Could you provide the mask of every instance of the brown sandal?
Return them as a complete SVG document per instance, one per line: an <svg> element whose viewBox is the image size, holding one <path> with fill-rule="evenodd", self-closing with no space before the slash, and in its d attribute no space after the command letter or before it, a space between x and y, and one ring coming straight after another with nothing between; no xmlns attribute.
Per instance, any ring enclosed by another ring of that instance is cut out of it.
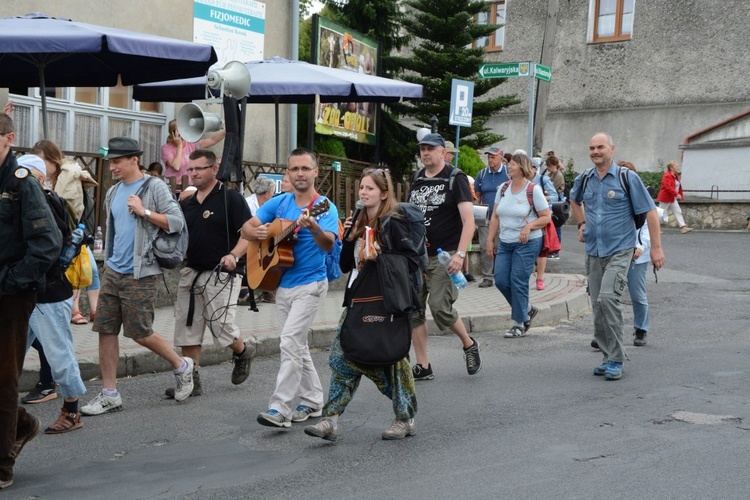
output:
<svg viewBox="0 0 750 500"><path fill-rule="evenodd" d="M84 317L80 311L74 311L73 310L72 315L71 323L77 325L84 325L88 323L88 322L85 317Z"/></svg>
<svg viewBox="0 0 750 500"><path fill-rule="evenodd" d="M57 434L69 432L80 428L84 425L80 421L80 413L70 413L64 408L63 408L59 417L52 425L45 429L45 434Z"/></svg>

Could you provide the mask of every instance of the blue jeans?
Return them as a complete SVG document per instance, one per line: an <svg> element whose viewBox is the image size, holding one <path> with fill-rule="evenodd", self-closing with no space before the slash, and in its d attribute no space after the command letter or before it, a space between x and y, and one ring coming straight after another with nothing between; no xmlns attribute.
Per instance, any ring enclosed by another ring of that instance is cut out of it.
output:
<svg viewBox="0 0 750 500"><path fill-rule="evenodd" d="M100 289L100 281L98 268L93 254L90 248L87 245L86 248L92 267L92 284L85 288L86 291L95 291Z"/></svg>
<svg viewBox="0 0 750 500"><path fill-rule="evenodd" d="M628 272L628 284L634 315L634 328L648 332L650 327L649 310L646 288L646 282L648 266L648 262L637 264L631 263Z"/></svg>
<svg viewBox="0 0 750 500"><path fill-rule="evenodd" d="M529 240L526 244L501 242L497 250L495 261L495 284L511 306L511 317L513 321L520 324L528 320L529 302L529 280L542 245L542 237Z"/></svg>
<svg viewBox="0 0 750 500"><path fill-rule="evenodd" d="M29 320L29 328L26 351L37 337L39 338L51 368L54 380L59 384L63 398L74 398L85 394L86 389L81 377L79 367L75 357L72 332L70 328L70 321L72 306L72 298L60 302L43 304L39 303L34 309Z"/></svg>

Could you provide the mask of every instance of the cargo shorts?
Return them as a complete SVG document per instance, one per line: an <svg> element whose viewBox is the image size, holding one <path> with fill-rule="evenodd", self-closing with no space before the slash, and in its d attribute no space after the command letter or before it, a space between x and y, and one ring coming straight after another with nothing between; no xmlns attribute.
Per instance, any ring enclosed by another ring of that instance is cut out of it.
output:
<svg viewBox="0 0 750 500"><path fill-rule="evenodd" d="M121 274L105 266L101 279L101 285L98 305L92 330L101 334L119 335L120 329L124 329L124 336L135 340L149 337L153 332L154 317L158 275L154 275L135 280L132 274Z"/></svg>

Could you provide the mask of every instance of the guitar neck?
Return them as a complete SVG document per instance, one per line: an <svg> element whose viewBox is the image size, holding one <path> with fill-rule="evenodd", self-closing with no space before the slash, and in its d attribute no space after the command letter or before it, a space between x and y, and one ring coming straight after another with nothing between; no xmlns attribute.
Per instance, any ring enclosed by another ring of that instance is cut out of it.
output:
<svg viewBox="0 0 750 500"><path fill-rule="evenodd" d="M289 237L291 233L295 231L299 225L297 221L295 221L280 232L274 239L274 243L277 245L284 240Z"/></svg>
<svg viewBox="0 0 750 500"><path fill-rule="evenodd" d="M295 232L299 226L299 222L295 220L287 227L282 230L274 239L274 243L277 245L289 237L291 233ZM330 206L328 200L325 200L311 208L305 209L307 214L311 217L316 217L326 212Z"/></svg>

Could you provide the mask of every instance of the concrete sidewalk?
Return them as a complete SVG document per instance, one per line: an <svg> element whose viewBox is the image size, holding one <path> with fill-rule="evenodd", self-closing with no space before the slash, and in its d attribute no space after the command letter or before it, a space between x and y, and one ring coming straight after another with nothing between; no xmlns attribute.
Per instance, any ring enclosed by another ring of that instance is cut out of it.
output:
<svg viewBox="0 0 750 500"><path fill-rule="evenodd" d="M586 292L585 277L581 275L547 274L545 291L535 291L533 275L530 285L531 303L540 309L533 325L548 325L583 315L590 311L589 297ZM502 335L510 326L510 307L496 288L478 288L478 282L473 282L461 291L456 306L469 332L494 332ZM279 351L279 340L275 304L259 303L257 312L251 311L247 305L241 305L237 311L237 321L244 339L250 339L257 344L258 355L276 355ZM118 377L133 376L144 373L167 371L170 367L164 360L129 339L121 337ZM343 291L329 291L324 304L314 321L309 336L310 348L328 348L333 340L342 311ZM92 331L90 323L86 325L71 325L73 332L75 351L84 381L99 377L98 354L98 334ZM205 366L226 362L231 359L231 351L213 346L210 331L206 330L200 365ZM39 360L35 349L30 349L24 364L24 371L20 381L20 390L27 391L38 381ZM164 307L156 310L154 329L172 342L174 328L174 307ZM437 331L428 310L428 327L431 335L445 334Z"/></svg>

